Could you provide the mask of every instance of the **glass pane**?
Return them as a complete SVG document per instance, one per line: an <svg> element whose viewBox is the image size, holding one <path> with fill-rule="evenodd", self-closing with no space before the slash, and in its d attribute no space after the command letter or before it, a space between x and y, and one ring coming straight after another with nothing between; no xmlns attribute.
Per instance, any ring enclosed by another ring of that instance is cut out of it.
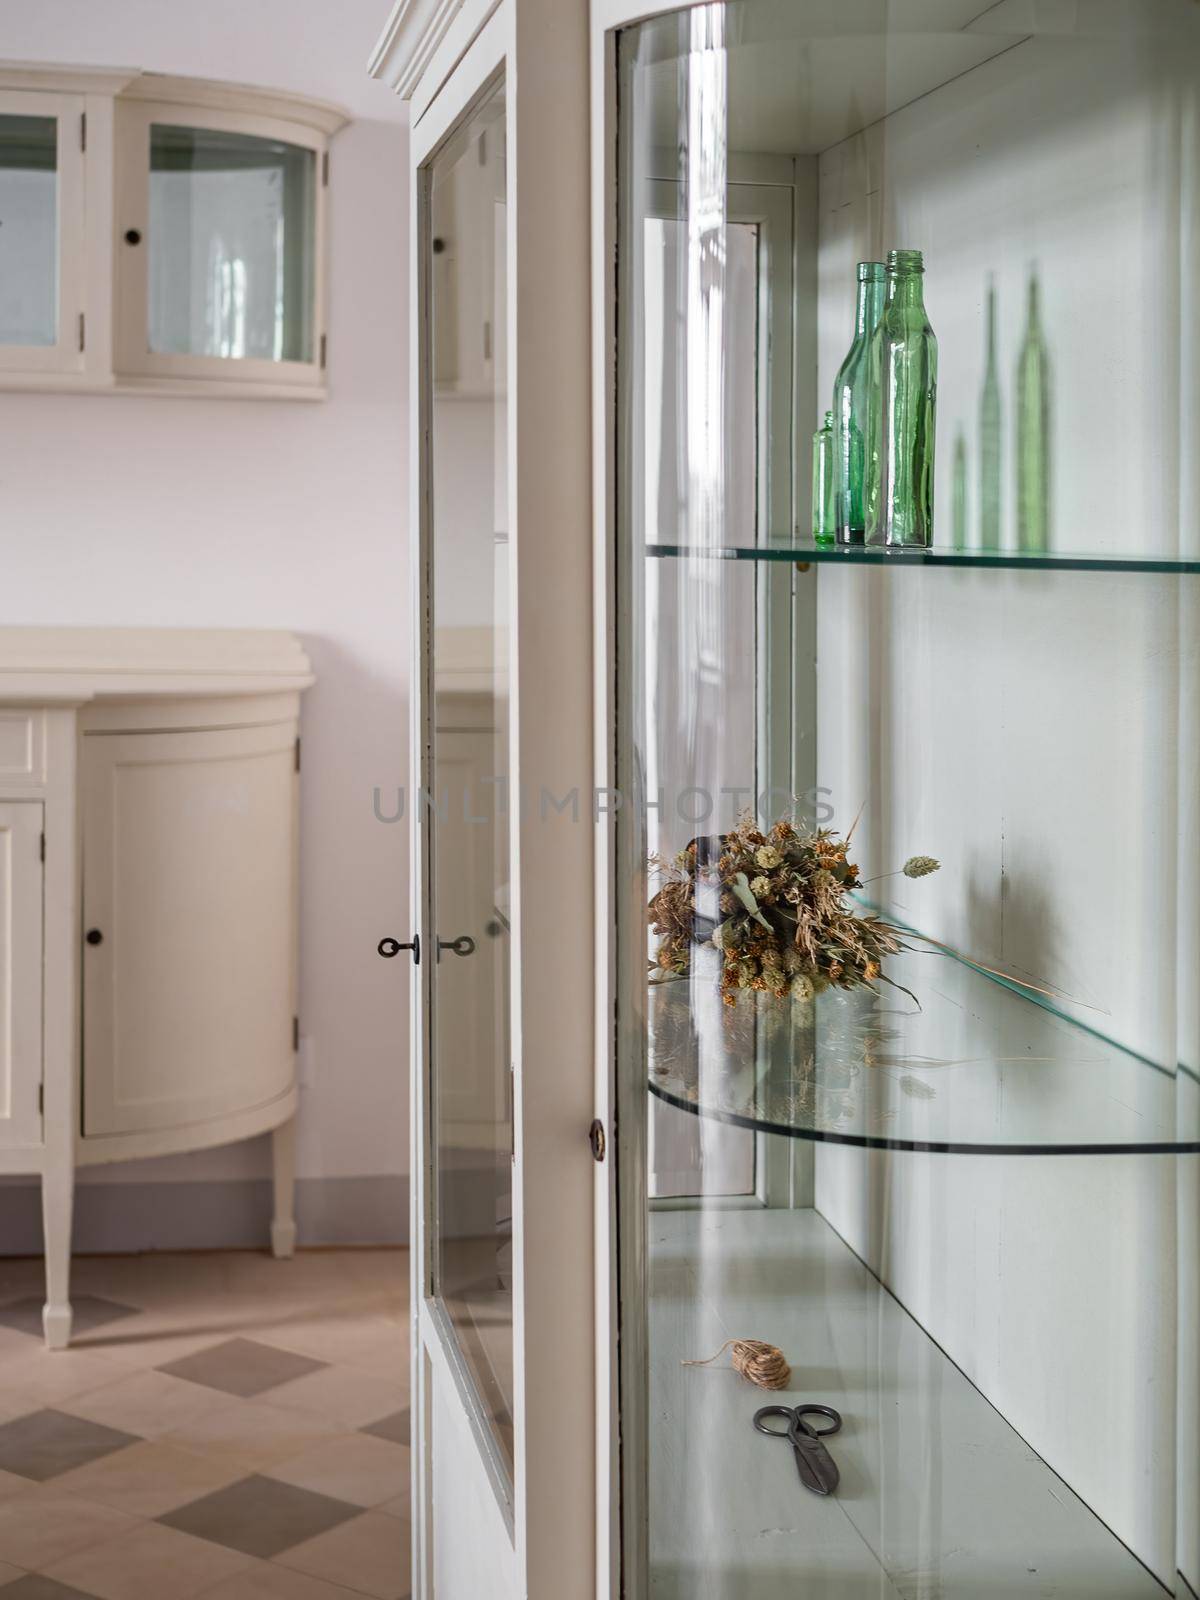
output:
<svg viewBox="0 0 1200 1600"><path fill-rule="evenodd" d="M502 362L492 330L504 328L506 300L504 92L499 88L434 160L430 175L432 610L432 776L426 813L432 838L432 1090L435 1152L434 1290L452 1322L504 1460L511 1470L513 1447L512 1244L512 1095L509 1017L510 902L509 773L509 579L506 452L508 424Z"/></svg>
<svg viewBox="0 0 1200 1600"><path fill-rule="evenodd" d="M157 124L151 125L148 244L149 348L153 353L277 361L312 361L315 276L315 152L283 141L201 128Z"/></svg>
<svg viewBox="0 0 1200 1600"><path fill-rule="evenodd" d="M57 122L56 118L0 114L0 345L53 346L58 338Z"/></svg>
<svg viewBox="0 0 1200 1600"><path fill-rule="evenodd" d="M1040 1592L1108 1600L1200 1592L1200 981L1200 368L1192 287L1200 273L1200 10L1189 0L911 1L733 0L661 14L618 36L617 575L620 1229L624 1579L631 1600L1020 1596ZM833 1407L842 1425L822 1446L797 1423L794 1448L755 1429L756 1412L770 1403ZM791 1367L782 1388L767 1393L734 1372L729 1340L765 1340Z"/></svg>

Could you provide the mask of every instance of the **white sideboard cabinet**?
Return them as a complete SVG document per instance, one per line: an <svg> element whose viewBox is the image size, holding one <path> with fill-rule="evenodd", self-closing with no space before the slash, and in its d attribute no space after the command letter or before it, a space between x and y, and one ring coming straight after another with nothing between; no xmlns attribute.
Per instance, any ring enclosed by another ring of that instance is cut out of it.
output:
<svg viewBox="0 0 1200 1600"><path fill-rule="evenodd" d="M42 1182L46 1271L45 1335L51 1349L68 1345L71 1329L69 1270L75 1169L79 1166L196 1150L273 1131L275 1208L270 1240L276 1256L294 1250L294 1174L299 716L301 694L313 681L307 659L294 636L267 631L50 629L0 628L0 1173L39 1175Z"/></svg>

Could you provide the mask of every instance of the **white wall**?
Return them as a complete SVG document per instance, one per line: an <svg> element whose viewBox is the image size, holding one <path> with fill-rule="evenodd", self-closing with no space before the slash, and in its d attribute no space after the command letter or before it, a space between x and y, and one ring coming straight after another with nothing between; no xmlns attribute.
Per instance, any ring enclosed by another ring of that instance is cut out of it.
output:
<svg viewBox="0 0 1200 1600"><path fill-rule="evenodd" d="M896 891L898 914L974 956L1074 996L1080 1018L1165 1066L1193 1057L1195 1040L1177 1037L1176 899L1195 895L1195 881L1179 882L1179 689L1198 666L1180 642L1178 605L1196 600L1178 581L1147 576L822 572L819 692L823 706L856 686L885 707L874 729L831 717L821 723L820 775L847 816L868 800L857 842L864 871L887 872L918 850L942 857L944 872ZM1193 255L1176 222L1196 158L1195 86L1173 85L1168 64L1111 42L1036 41L980 68L823 156L821 167L822 384L828 384L848 342L854 262L897 244L927 251L927 302L940 343L938 515L949 538L951 444L961 424L976 463L987 277L1000 288L1007 539L1013 539L1013 390L1029 263L1039 261L1055 382L1054 543L1058 549L1195 549L1195 506L1186 489L1198 440L1185 432L1196 411L1195 374L1176 360L1182 330L1178 265ZM1175 1571L1176 1170L1170 1159L877 1156L820 1148L816 1204L1014 1425L1167 1584ZM975 1071L950 1039L920 1075L935 1096L946 1073Z"/></svg>
<svg viewBox="0 0 1200 1600"><path fill-rule="evenodd" d="M407 1147L407 971L374 955L379 936L407 931L406 829L376 822L371 793L378 784L388 797L406 779L407 658L407 113L388 89L368 79L364 63L387 12L386 0L209 0L201 7L147 0L0 2L0 48L7 59L120 65L285 88L339 102L355 119L335 140L331 157L330 400L322 404L0 394L1 623L280 626L301 633L318 677L304 713L301 986L304 1088L300 1112L300 1178L363 1180L339 1189L361 1215L327 1218L327 1230L401 1235ZM267 1172L264 1147L258 1142L221 1151L88 1173L86 1183L250 1179ZM102 1242L121 1248L120 1222ZM369 1216L375 1201L389 1214Z"/></svg>

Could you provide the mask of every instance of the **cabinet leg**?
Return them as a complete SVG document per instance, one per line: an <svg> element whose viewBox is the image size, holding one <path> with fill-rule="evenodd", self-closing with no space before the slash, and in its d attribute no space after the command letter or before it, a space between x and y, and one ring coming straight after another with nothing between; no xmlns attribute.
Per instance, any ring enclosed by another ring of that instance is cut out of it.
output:
<svg viewBox="0 0 1200 1600"><path fill-rule="evenodd" d="M74 1171L69 1163L60 1170L43 1173L42 1186L46 1302L42 1313L46 1346L51 1350L64 1349L69 1345L72 1328L72 1309L70 1301L71 1242L74 1186Z"/></svg>
<svg viewBox="0 0 1200 1600"><path fill-rule="evenodd" d="M296 1228L294 1210L295 1184L295 1122L294 1118L273 1131L274 1214L271 1229L272 1253L276 1259L288 1259L293 1256L296 1238Z"/></svg>

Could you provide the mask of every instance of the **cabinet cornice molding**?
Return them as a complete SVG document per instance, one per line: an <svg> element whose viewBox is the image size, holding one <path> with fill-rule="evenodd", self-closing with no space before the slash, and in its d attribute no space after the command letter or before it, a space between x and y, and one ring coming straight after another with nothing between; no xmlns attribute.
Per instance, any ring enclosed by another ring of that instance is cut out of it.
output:
<svg viewBox="0 0 1200 1600"><path fill-rule="evenodd" d="M466 0L396 0L383 32L368 61L369 74L389 84L402 99L410 99L422 75L464 4Z"/></svg>
<svg viewBox="0 0 1200 1600"><path fill-rule="evenodd" d="M349 112L334 104L287 91L219 81L175 76L145 70L135 75L122 90L122 99L165 102L178 106L264 115L302 125L330 137L351 121Z"/></svg>
<svg viewBox="0 0 1200 1600"><path fill-rule="evenodd" d="M188 695L306 689L314 680L310 663L298 637L282 630L48 628L0 627L0 702L43 700L76 702L109 695Z"/></svg>
<svg viewBox="0 0 1200 1600"><path fill-rule="evenodd" d="M96 68L64 64L20 62L0 62L0 89L22 90L59 93L94 94L115 96L120 94L140 75L137 68Z"/></svg>

